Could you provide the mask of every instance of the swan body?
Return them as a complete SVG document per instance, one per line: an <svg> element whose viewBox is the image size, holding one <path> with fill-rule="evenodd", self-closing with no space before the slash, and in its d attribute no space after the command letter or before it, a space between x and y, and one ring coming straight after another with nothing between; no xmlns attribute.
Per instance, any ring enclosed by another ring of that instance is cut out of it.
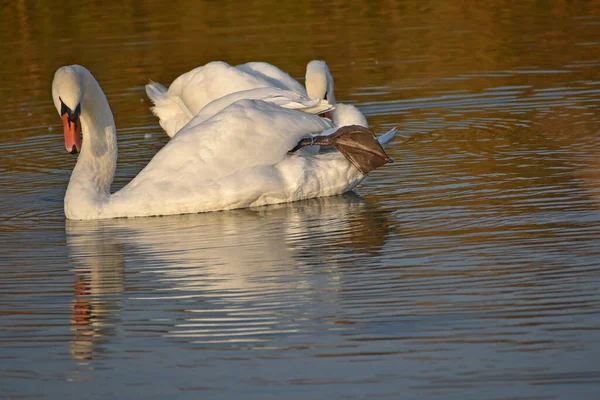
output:
<svg viewBox="0 0 600 400"><path fill-rule="evenodd" d="M154 105L152 109L166 133L172 137L201 111L205 119L232 102L243 98L258 99L313 114L323 114L331 119L337 127L355 124L368 127L367 121L362 114L357 118L358 109L350 105L337 109L333 79L326 63L320 60L314 60L308 63L306 71L306 88L284 71L268 63L262 62L251 62L233 67L223 62L212 62L183 74L174 80L169 89L153 81L146 86L146 92ZM224 97L229 99L214 104L214 103Z"/></svg>
<svg viewBox="0 0 600 400"><path fill-rule="evenodd" d="M307 90L295 79L285 72L273 65L265 62L250 62L236 66L237 69L253 75L270 83L274 87L290 90L304 96L307 96Z"/></svg>
<svg viewBox="0 0 600 400"><path fill-rule="evenodd" d="M331 121L317 116L283 108L261 100L240 100L227 106L206 120L182 130L158 152L145 168L128 184L116 193L110 193L116 165L117 153L116 127L108 102L97 81L87 69L76 64L58 69L54 78L52 90L54 103L64 121L66 150L80 152L65 195L64 207L66 218L78 220L194 213L256 206L338 194L351 190L363 180L364 176L345 158L337 151L317 154L301 151L291 154L287 152L301 139L333 128ZM392 140L396 133L392 130L378 139L383 146ZM80 129L83 140L73 139Z"/></svg>
<svg viewBox="0 0 600 400"><path fill-rule="evenodd" d="M237 101L245 99L260 100L288 109L292 109L312 114L320 114L331 111L334 107L326 101L319 99L310 99L295 92L273 87L260 88L240 91L232 93L212 101L202 108L194 117L187 121L182 120L177 122L177 124L184 122L186 128L197 125L203 122L233 103ZM165 129L170 136L179 131L181 127L176 127L170 131ZM176 120L170 120L165 122L168 124Z"/></svg>
<svg viewBox="0 0 600 400"><path fill-rule="evenodd" d="M314 113L321 113L323 109L331 108L330 103L317 98L309 99L306 90L295 79L271 64L260 62L252 62L233 67L225 62L215 61L196 68L176 78L168 89L159 83L151 82L145 87L148 96L154 104L153 111L159 118L161 125L169 136L173 136L207 105L213 101L236 92L244 91L249 98L272 102L273 98L277 98L276 104L286 108L298 109L305 112ZM276 93L270 93L263 91L249 92L251 89L270 88Z"/></svg>

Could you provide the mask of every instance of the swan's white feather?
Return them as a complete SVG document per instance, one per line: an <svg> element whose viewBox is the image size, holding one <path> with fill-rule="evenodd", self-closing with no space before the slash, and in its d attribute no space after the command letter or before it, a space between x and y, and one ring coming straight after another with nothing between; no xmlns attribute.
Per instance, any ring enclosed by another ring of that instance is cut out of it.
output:
<svg viewBox="0 0 600 400"><path fill-rule="evenodd" d="M161 121L161 125L168 135L172 137L204 107L214 100L235 92L246 90L273 86L273 80L239 69L224 62L214 61L183 74L174 80L165 93L159 97L150 94L161 90L154 84L150 82L147 92L150 98L154 103L153 111Z"/></svg>
<svg viewBox="0 0 600 400"><path fill-rule="evenodd" d="M219 99L236 94L235 101L242 98L259 99L308 113L317 114L332 111L334 122L338 127L353 124L367 126L365 117L356 118L354 111L347 115L343 109L333 111L336 104L332 78L328 66L324 61L314 60L307 65L306 78L306 89L297 81L288 74L275 66L264 62L251 62L234 67L224 62L215 61L187 72L175 79L168 89L158 83L150 82L145 89L153 104L152 110L159 119L160 125L171 138L195 116L202 111L204 120L225 106ZM259 91L269 89L281 91L275 96ZM311 100L317 102L314 106L308 105ZM225 105L232 104L230 98Z"/></svg>
<svg viewBox="0 0 600 400"><path fill-rule="evenodd" d="M339 153L312 155L303 153L289 154L289 150L301 139L311 134L318 134L332 126L328 120L312 115L284 109L261 101L243 100L231 105L213 117L198 125L180 131L127 186L112 196L110 204L102 211L107 216L125 216L174 214L220 210L283 202L342 193L356 186L364 177Z"/></svg>
<svg viewBox="0 0 600 400"><path fill-rule="evenodd" d="M312 114L319 114L335 109L328 101L320 99L310 99L294 92L273 87L260 88L240 91L232 93L211 102L201 109L185 126L185 128L198 125L235 102L243 99L260 100L286 108L306 112Z"/></svg>
<svg viewBox="0 0 600 400"><path fill-rule="evenodd" d="M235 102L197 125L184 128L158 152L145 168L126 187L110 195L110 187L115 171L117 152L114 120L107 100L98 83L88 70L80 66L68 66L58 70L53 81L53 97L60 114L60 98L69 98L74 104L81 103L82 148L65 195L65 215L70 219L95 219L193 213L256 206L340 194L352 189L365 177L338 151L315 154L303 151L288 153L301 138L331 130L334 124L327 119L285 108L259 100L242 100ZM382 137L388 143L395 134L394 129Z"/></svg>
<svg viewBox="0 0 600 400"><path fill-rule="evenodd" d="M282 89L293 91L304 96L308 96L305 88L295 79L285 72L273 65L265 62L249 62L235 67L240 70L261 78L271 83L272 86Z"/></svg>
<svg viewBox="0 0 600 400"><path fill-rule="evenodd" d="M167 87L152 81L146 85L146 93L154 105L152 108L153 113L159 118L159 122L161 126L169 136L173 136L177 132L194 116L183 101L181 97L177 96L169 96Z"/></svg>

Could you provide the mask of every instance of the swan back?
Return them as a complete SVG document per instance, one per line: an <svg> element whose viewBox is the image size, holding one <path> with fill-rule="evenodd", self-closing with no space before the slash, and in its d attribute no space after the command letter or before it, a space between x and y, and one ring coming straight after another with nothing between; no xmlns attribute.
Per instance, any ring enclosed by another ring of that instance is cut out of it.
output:
<svg viewBox="0 0 600 400"><path fill-rule="evenodd" d="M273 86L281 89L293 91L306 97L307 91L300 83L285 72L273 65L265 62L249 62L247 63L236 66L236 68L247 73L252 74L268 82Z"/></svg>
<svg viewBox="0 0 600 400"><path fill-rule="evenodd" d="M246 99L253 100L260 100L277 105L283 108L293 109L313 114L320 114L332 110L333 108L330 103L325 100L317 99L310 99L293 91L280 89L275 87L264 87L236 92L217 99L211 102L201 109L199 113L190 120L185 126L185 129L198 125L216 114L228 106L238 101Z"/></svg>
<svg viewBox="0 0 600 400"><path fill-rule="evenodd" d="M170 96L174 95L178 95L187 107L192 115L196 115L203 107L212 101L231 93L238 91L270 86L270 82L264 80L258 77L240 70L224 62L215 61L193 70L178 77L170 86L168 92Z"/></svg>
<svg viewBox="0 0 600 400"><path fill-rule="evenodd" d="M158 187L166 193L190 193L193 187L212 182L246 169L263 166L271 166L281 161L296 144L299 140L312 134L317 134L332 127L332 122L317 116L283 108L258 100L241 100L227 107L201 124L184 128L172 139L161 150L130 184L122 189L122 193L135 192L148 194Z"/></svg>
<svg viewBox="0 0 600 400"><path fill-rule="evenodd" d="M152 111L159 118L160 124L171 138L200 112L212 102L234 93L244 92L257 89L266 88L285 90L310 99L325 101L335 107L335 98L332 78L327 65L324 61L314 60L307 65L306 80L306 89L291 76L280 69L268 63L262 62L251 62L233 67L227 63L218 61L212 62L183 74L174 80L168 89L162 85L151 81L146 87L146 91L153 104ZM313 113L322 113L322 104L317 108L305 104L301 107L295 106L291 103L297 101L294 96L288 96L292 102L287 102L290 108L301 109L306 112ZM207 114L215 114L212 108ZM278 100L277 104L283 105Z"/></svg>
<svg viewBox="0 0 600 400"><path fill-rule="evenodd" d="M177 77L171 84L168 89L158 83L150 82L146 87L146 91L153 104L152 111L159 118L161 126L171 138L208 104L215 100L235 92L273 86L274 79L266 74L257 74L249 67L241 69L220 61L214 61L194 69Z"/></svg>

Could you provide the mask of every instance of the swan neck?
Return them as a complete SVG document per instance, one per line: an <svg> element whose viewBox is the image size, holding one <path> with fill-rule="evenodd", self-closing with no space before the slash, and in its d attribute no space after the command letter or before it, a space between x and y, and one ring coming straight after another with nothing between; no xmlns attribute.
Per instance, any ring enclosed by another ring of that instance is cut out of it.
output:
<svg viewBox="0 0 600 400"><path fill-rule="evenodd" d="M82 146L77 163L72 173L65 197L65 214L72 219L85 219L97 217L108 202L110 197L110 188L114 178L117 158L117 150L116 129L113 116L106 98L98 83L88 70L82 69L81 74L81 80L83 99L80 119L82 135Z"/></svg>
<svg viewBox="0 0 600 400"><path fill-rule="evenodd" d="M327 99L329 103L334 105L336 104L336 100L334 92L334 84L333 79L329 71L327 69L326 73L327 91Z"/></svg>
<svg viewBox="0 0 600 400"><path fill-rule="evenodd" d="M314 98L326 98L332 104L336 103L334 92L334 85L332 76L327 65L324 61L316 60L312 60L307 66L305 79L306 89L309 97Z"/></svg>

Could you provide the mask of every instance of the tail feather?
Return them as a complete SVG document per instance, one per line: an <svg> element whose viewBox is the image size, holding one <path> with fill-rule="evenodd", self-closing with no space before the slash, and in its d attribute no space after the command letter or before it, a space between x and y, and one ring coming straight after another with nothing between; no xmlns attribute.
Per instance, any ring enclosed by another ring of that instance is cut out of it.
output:
<svg viewBox="0 0 600 400"><path fill-rule="evenodd" d="M394 127L389 131L379 136L378 139L379 142L382 146L384 148L394 139L398 132L398 129Z"/></svg>
<svg viewBox="0 0 600 400"><path fill-rule="evenodd" d="M311 105L307 102L305 107L300 109L302 111L308 113L317 115L332 111L335 109L335 106L330 103L326 100L322 99L313 99L316 103Z"/></svg>
<svg viewBox="0 0 600 400"><path fill-rule="evenodd" d="M265 101L274 103L284 108L293 109L307 113L316 115L331 111L335 109L335 106L331 105L327 100L317 99L312 99L305 101L296 101L285 99L281 102L275 101L271 101L271 99L265 99Z"/></svg>
<svg viewBox="0 0 600 400"><path fill-rule="evenodd" d="M156 104L165 98L168 90L165 86L159 83L151 81L145 87L147 95L154 104Z"/></svg>
<svg viewBox="0 0 600 400"><path fill-rule="evenodd" d="M161 126L170 137L173 137L193 116L180 97L176 96L169 96L168 90L164 85L151 81L146 86L146 93L154 105L151 110L159 119Z"/></svg>

